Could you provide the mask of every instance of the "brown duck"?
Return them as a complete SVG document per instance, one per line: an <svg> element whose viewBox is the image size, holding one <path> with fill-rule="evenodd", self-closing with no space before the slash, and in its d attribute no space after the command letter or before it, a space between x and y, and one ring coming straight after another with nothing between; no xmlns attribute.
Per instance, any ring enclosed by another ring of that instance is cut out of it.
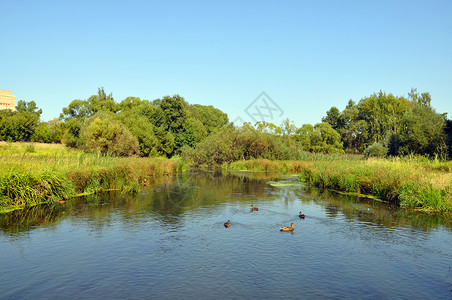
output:
<svg viewBox="0 0 452 300"><path fill-rule="evenodd" d="M291 227L289 227L285 226L280 228L280 231L288 232L290 231L294 231L294 228L295 224L293 223L291 223Z"/></svg>
<svg viewBox="0 0 452 300"><path fill-rule="evenodd" d="M224 223L224 227L227 228L231 226L231 223L229 219L228 221Z"/></svg>
<svg viewBox="0 0 452 300"><path fill-rule="evenodd" d="M258 208L253 206L252 204L251 206L251 211L258 211Z"/></svg>
<svg viewBox="0 0 452 300"><path fill-rule="evenodd" d="M299 215L299 217L303 219L305 218L305 216L300 210Z"/></svg>

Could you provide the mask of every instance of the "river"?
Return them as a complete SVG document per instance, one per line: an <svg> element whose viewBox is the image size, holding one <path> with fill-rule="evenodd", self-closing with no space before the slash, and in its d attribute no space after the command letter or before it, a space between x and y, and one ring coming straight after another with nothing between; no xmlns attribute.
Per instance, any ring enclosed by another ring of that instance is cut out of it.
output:
<svg viewBox="0 0 452 300"><path fill-rule="evenodd" d="M37 207L0 216L0 252L2 258L0 276L0 299L340 299L452 299L452 214L430 214L400 209L378 201L342 195L336 192L313 189L297 182L295 178L257 174L193 171L185 174L167 178L158 183L149 185L136 195L122 195L114 192L77 198L49 207ZM280 227L295 224L294 232L280 232ZM297 217L300 210L307 216L304 220ZM258 211L250 212L250 204L259 207ZM228 219L232 222L229 228L222 226Z"/></svg>

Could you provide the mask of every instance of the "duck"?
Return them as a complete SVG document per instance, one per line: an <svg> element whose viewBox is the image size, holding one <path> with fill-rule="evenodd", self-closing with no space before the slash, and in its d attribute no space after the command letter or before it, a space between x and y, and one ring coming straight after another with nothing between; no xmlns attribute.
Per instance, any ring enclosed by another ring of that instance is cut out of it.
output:
<svg viewBox="0 0 452 300"><path fill-rule="evenodd" d="M293 223L291 223L291 227L284 226L280 228L280 231L288 232L289 231L294 231L294 228L295 224Z"/></svg>
<svg viewBox="0 0 452 300"><path fill-rule="evenodd" d="M305 216L300 210L299 215L299 217L303 219L305 218Z"/></svg>
<svg viewBox="0 0 452 300"><path fill-rule="evenodd" d="M258 208L253 206L252 204L251 206L251 211L258 211Z"/></svg>
<svg viewBox="0 0 452 300"><path fill-rule="evenodd" d="M231 226L231 223L229 219L228 221L224 223L224 227L227 228Z"/></svg>

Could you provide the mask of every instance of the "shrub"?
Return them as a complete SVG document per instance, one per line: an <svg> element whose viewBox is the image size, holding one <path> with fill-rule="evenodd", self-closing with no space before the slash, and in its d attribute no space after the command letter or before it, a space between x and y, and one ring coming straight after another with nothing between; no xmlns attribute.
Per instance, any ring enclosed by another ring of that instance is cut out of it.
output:
<svg viewBox="0 0 452 300"><path fill-rule="evenodd" d="M381 143L373 143L373 144L369 146L364 150L363 154L367 157L382 157L386 156L388 152L388 148L386 147Z"/></svg>
<svg viewBox="0 0 452 300"><path fill-rule="evenodd" d="M139 146L138 139L132 135L128 129L119 121L112 119L107 113L99 113L86 121L82 127L80 133L80 139L79 141L81 148L87 151L100 153L104 155L108 153L114 156L127 156L134 155L139 153Z"/></svg>

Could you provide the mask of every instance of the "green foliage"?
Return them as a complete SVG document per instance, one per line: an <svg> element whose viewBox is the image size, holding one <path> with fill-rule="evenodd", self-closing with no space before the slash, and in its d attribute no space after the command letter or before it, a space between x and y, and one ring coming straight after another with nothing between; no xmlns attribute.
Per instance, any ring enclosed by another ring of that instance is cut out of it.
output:
<svg viewBox="0 0 452 300"><path fill-rule="evenodd" d="M18 113L29 112L29 113L38 115L38 118L42 113L42 109L39 109L34 101L27 102L23 100L19 100L17 103L16 108L16 110Z"/></svg>
<svg viewBox="0 0 452 300"><path fill-rule="evenodd" d="M392 94L387 94L381 91L377 94L374 94L369 97L361 99L358 105L359 114L361 119L365 120L368 125L369 140L376 142L383 141L387 135L398 133L400 128L400 121L405 113L410 110L413 105L413 103L402 97L396 97Z"/></svg>
<svg viewBox="0 0 452 300"><path fill-rule="evenodd" d="M383 143L379 142L375 143L372 144L365 149L363 154L367 157L383 157L387 155L388 153L388 148L383 145Z"/></svg>
<svg viewBox="0 0 452 300"><path fill-rule="evenodd" d="M81 129L79 142L84 150L91 152L97 152L103 154L110 154L114 156L127 156L139 154L139 146L138 141L122 123L114 119L106 113L99 113L86 121L83 125Z"/></svg>
<svg viewBox="0 0 452 300"><path fill-rule="evenodd" d="M447 146L449 159L451 159L452 157L452 120L448 120L447 118L446 123L445 131L446 139L446 144Z"/></svg>
<svg viewBox="0 0 452 300"><path fill-rule="evenodd" d="M119 158L87 153L64 147L63 145L12 143L2 143L0 147L0 213L44 203L51 203L73 197L80 193L94 193L113 189L125 192L131 192L139 190L141 184L157 180L165 175L169 175L182 170L184 166L180 160L173 159L129 157Z"/></svg>
<svg viewBox="0 0 452 300"><path fill-rule="evenodd" d="M327 111L326 116L322 118L322 122L327 123L329 123L333 129L337 130L338 128L342 128L343 126L344 119L343 119L339 110L337 107L333 106L334 107L331 107L329 111Z"/></svg>
<svg viewBox="0 0 452 300"><path fill-rule="evenodd" d="M227 114L218 109L217 109L212 106L207 106L196 104L190 105L189 109L193 117L201 122L205 128L207 135L209 135L218 131L229 122Z"/></svg>
<svg viewBox="0 0 452 300"><path fill-rule="evenodd" d="M120 103L121 111L117 113L116 118L123 123L132 134L134 136L138 139L141 156L156 156L160 154L158 150L159 145L159 141L155 133L154 125L148 120L148 114L155 110L155 107L147 101L143 101L138 98L129 97Z"/></svg>
<svg viewBox="0 0 452 300"><path fill-rule="evenodd" d="M420 94L416 91L418 90L414 88L412 88L410 92L408 94L409 98L412 102L421 106L430 106L431 102L431 95L427 92Z"/></svg>
<svg viewBox="0 0 452 300"><path fill-rule="evenodd" d="M272 159L298 159L305 155L300 143L295 141L292 143L288 142L287 136L278 136L258 130L249 124L245 123L242 127L236 128L232 126L225 127L215 134L209 136L196 145L196 148L186 147L182 148L182 157L187 161L191 161L195 166L204 165L219 165L240 160L246 160L259 158Z"/></svg>
<svg viewBox="0 0 452 300"><path fill-rule="evenodd" d="M116 104L113 98L111 93L107 95L102 87L98 89L98 95L93 95L86 100L75 100L70 103L68 107L63 108L63 112L60 116L60 118L66 121L73 118L88 118L100 111L116 113L119 109L118 104Z"/></svg>
<svg viewBox="0 0 452 300"><path fill-rule="evenodd" d="M446 124L445 115L436 113L430 106L424 106L416 105L412 110L406 113L401 121L401 126L402 128L400 133L401 145L399 149L399 154L418 154L432 156L438 155L443 158L447 157L446 135L445 130Z"/></svg>
<svg viewBox="0 0 452 300"><path fill-rule="evenodd" d="M36 128L32 138L33 141L47 143L60 143L63 139L65 132L65 126L63 122L57 119L54 119L47 122L40 122Z"/></svg>
<svg viewBox="0 0 452 300"><path fill-rule="evenodd" d="M12 172L0 177L0 193L2 201L0 201L0 207L5 207L13 205L22 206L30 206L46 202L54 203L59 199L67 199L68 195L69 185L65 184L65 179L55 174L48 173L36 174L30 173Z"/></svg>
<svg viewBox="0 0 452 300"><path fill-rule="evenodd" d="M303 125L300 129L297 130L297 135L296 139L302 143L303 149L313 152L320 153L339 154L344 153L343 147L339 133L335 130L332 127L329 123L321 122L323 123L318 123L314 126L307 124Z"/></svg>
<svg viewBox="0 0 452 300"><path fill-rule="evenodd" d="M380 159L369 159L367 160L348 160L326 161L322 160L307 162L301 166L300 179L318 187L374 196L382 200L392 202L408 208L419 208L438 211L452 211L452 185L444 185L444 176L448 176L446 171L438 170L432 167L437 163L433 161L418 161L414 160L398 161L391 161Z"/></svg>
<svg viewBox="0 0 452 300"><path fill-rule="evenodd" d="M7 141L30 141L39 122L39 115L28 111L17 112L1 111L0 114L0 140Z"/></svg>

